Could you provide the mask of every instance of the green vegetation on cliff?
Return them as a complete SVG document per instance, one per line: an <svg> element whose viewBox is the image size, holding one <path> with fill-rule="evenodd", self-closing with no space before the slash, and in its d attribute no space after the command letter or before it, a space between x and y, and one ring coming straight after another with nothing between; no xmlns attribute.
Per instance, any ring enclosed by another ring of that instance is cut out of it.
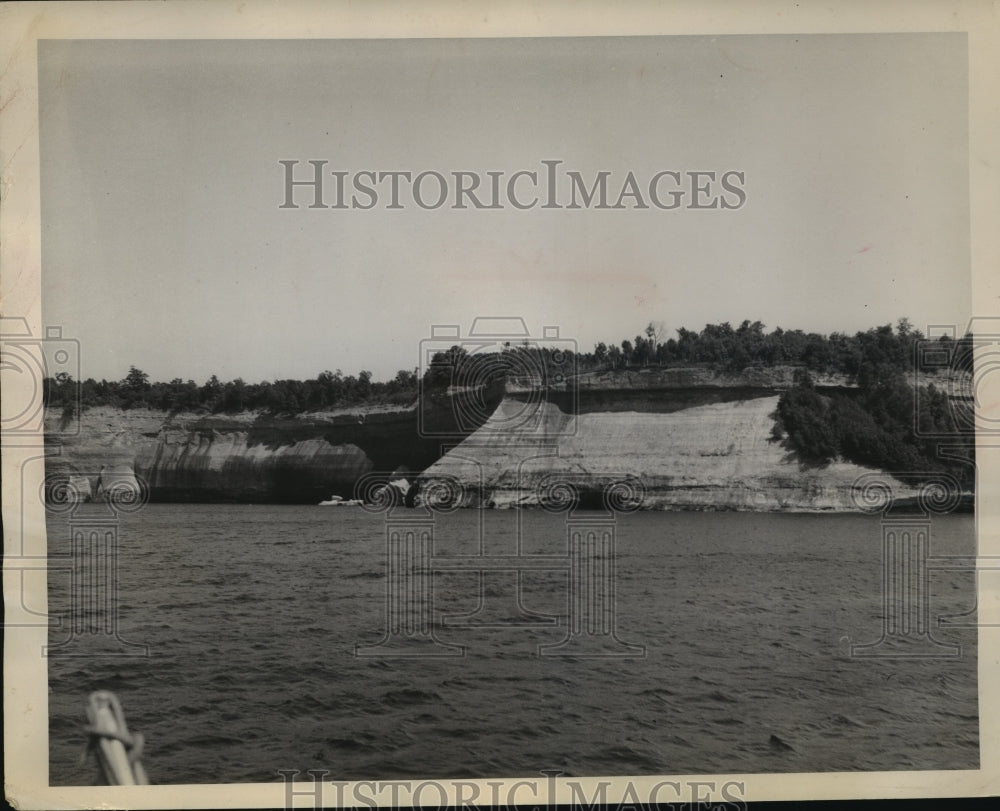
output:
<svg viewBox="0 0 1000 811"><path fill-rule="evenodd" d="M357 376L344 376L341 371L324 371L311 380L279 380L249 384L240 379L223 383L214 375L200 387L192 380L175 379L167 383L160 382L150 383L146 374L133 366L123 381L87 380L80 383L65 375L46 380L46 405L63 409L74 408L77 402L85 409L94 406L110 406L124 409L149 408L170 412L183 411L222 413L236 413L247 411L294 414L373 403L412 404L418 392L416 371L400 370L392 381L373 382L371 372L363 371Z"/></svg>
<svg viewBox="0 0 1000 811"><path fill-rule="evenodd" d="M891 371L908 373L913 371L915 362L922 370L926 368L926 353L917 352L918 346L927 344L926 337L905 318L900 318L895 331L889 324L858 332L852 336L837 331L829 335L777 328L767 334L762 323L745 320L735 329L728 323L706 325L700 333L682 328L677 330L678 337L661 342L658 327L650 322L643 334L617 345L598 344L594 352L584 356L587 365L604 364L611 368L657 365L706 364L728 371L738 371L753 366L800 365L817 372L842 374L861 381ZM956 341L944 336L937 342L955 358L954 368L971 371L971 335Z"/></svg>
<svg viewBox="0 0 1000 811"><path fill-rule="evenodd" d="M973 480L974 439L968 434L973 421L970 401L952 397L932 384L912 387L901 374L884 371L880 376L861 381L856 391L817 391L808 372L802 370L796 374L795 385L780 397L776 414L775 439L786 437L790 447L806 462L823 465L838 458L891 473L899 472L931 474L941 471L953 473L961 481L969 483Z"/></svg>

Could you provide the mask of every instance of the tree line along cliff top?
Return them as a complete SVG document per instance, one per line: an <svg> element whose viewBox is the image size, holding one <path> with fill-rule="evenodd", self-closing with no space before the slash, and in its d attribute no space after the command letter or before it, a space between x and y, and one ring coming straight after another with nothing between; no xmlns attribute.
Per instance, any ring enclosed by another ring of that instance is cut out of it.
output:
<svg viewBox="0 0 1000 811"><path fill-rule="evenodd" d="M435 354L426 369L400 370L392 380L375 381L366 369L353 376L327 370L308 380L279 379L250 384L239 378L224 383L214 375L202 384L177 378L167 382L151 382L147 374L134 365L121 381L74 380L65 374L45 379L45 407L62 411L99 406L154 409L171 412L237 413L247 411L290 415L365 404L411 405L421 392L440 393L453 386L481 386L528 375L542 381L582 374L640 369L689 367L734 373L750 368L796 366L817 374L841 374L866 390L917 370L925 372L972 372L972 335L953 340L946 336L930 342L903 317L894 328L888 324L849 335L837 332L828 335L776 328L768 333L761 321L745 321L734 329L729 323L709 324L699 331L682 328L664 341L661 328L651 322L642 333L618 343L599 342L588 352L530 342L503 342L485 351L457 344ZM941 352L925 351L940 346Z"/></svg>

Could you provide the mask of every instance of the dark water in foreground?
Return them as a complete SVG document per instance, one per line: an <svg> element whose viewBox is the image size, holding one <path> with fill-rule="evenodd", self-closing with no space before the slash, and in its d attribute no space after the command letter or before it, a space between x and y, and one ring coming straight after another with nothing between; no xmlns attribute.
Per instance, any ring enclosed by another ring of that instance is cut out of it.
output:
<svg viewBox="0 0 1000 811"><path fill-rule="evenodd" d="M537 656L536 648L564 638L566 626L439 628L440 640L467 648L464 658L408 659L356 658L354 645L376 643L385 627L385 520L354 508L150 504L119 522L120 637L149 646L149 657L52 657L49 661L51 784L91 784L96 776L92 760L80 766L87 693L98 688L117 691L132 729L146 735L145 765L154 783L272 782L278 769L329 769L329 779L516 776L557 768L570 775L601 775L977 768L979 760L975 629L935 628L938 640L962 644L961 658L931 660L851 659L848 645L876 640L882 631L881 531L878 517L708 513L636 513L617 521L617 629L621 640L646 646L645 658L586 659ZM475 554L481 536L489 554L513 554L519 516L525 553L565 554L565 518L540 512L458 512L437 517L435 554ZM930 571L930 602L933 616L975 612L975 580L971 571ZM522 574L523 606L531 611L566 615L567 573L538 571ZM477 574L435 574L435 616L474 611L480 594ZM972 516L934 517L931 555L973 555ZM50 614L64 614L70 601L70 573L57 567L50 575ZM53 566L69 551L67 518L53 515L48 525ZM489 605L500 605L509 591L503 574L483 583ZM81 636L66 649L87 654L94 638ZM52 629L53 645L66 633Z"/></svg>

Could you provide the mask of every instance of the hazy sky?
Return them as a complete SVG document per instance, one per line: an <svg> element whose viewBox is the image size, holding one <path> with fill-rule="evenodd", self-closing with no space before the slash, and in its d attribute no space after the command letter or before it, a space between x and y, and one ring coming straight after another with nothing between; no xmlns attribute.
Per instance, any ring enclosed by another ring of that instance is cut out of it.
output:
<svg viewBox="0 0 1000 811"><path fill-rule="evenodd" d="M587 350L597 341L633 337L651 320L698 329L708 322L760 320L770 327L853 331L909 316L916 326L967 321L970 314L966 42L964 34L473 40L315 41L42 41L39 50L42 169L43 320L81 341L82 375L118 379L134 363L156 379L312 377L324 369L371 370L379 379L418 365L419 345L435 323L469 326L475 316L523 316L533 334L552 324ZM643 183L658 171L743 171L746 202L739 210L468 210L308 209L309 194L297 193L301 209L284 211L283 160L327 160L327 171L539 171L549 158L590 178L605 169L615 196L629 170Z"/></svg>

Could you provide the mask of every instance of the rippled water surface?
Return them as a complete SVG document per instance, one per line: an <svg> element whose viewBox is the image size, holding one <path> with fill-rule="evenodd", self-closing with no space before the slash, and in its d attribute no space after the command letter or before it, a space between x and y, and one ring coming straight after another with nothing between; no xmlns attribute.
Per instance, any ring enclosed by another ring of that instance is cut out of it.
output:
<svg viewBox="0 0 1000 811"><path fill-rule="evenodd" d="M979 767L974 577L970 571L930 570L931 615L959 615L958 624L934 628L938 640L962 645L961 657L925 660L851 659L850 644L878 640L882 626L881 526L877 517L710 513L635 513L617 519L616 625L620 640L645 647L645 657L589 658L538 656L538 648L566 637L567 571L524 571L520 578L521 610L511 598L518 581L514 573L440 572L434 576L434 617L440 641L466 649L462 657L404 659L355 657L355 646L377 643L386 628L385 517L350 508L208 505L150 505L118 522L118 633L126 641L148 646L148 656L93 656L103 639L84 634L60 649L81 655L49 658L51 784L91 784L96 777L92 760L80 765L87 695L96 688L116 691L132 728L146 735L145 764L154 783L275 781L278 769L328 769L332 778L536 776L543 768L579 775L944 769ZM566 554L566 516L535 512L458 511L435 517L435 555L516 554L519 536L522 554ZM59 618L72 604L68 517L52 516L49 523L50 613ZM960 515L933 518L932 556L973 555L973 517ZM483 598L486 627L441 623L442 618L474 612ZM525 612L561 617L558 624L509 625ZM75 522L103 508L85 504L71 519ZM67 640L65 629L53 625L52 644Z"/></svg>

